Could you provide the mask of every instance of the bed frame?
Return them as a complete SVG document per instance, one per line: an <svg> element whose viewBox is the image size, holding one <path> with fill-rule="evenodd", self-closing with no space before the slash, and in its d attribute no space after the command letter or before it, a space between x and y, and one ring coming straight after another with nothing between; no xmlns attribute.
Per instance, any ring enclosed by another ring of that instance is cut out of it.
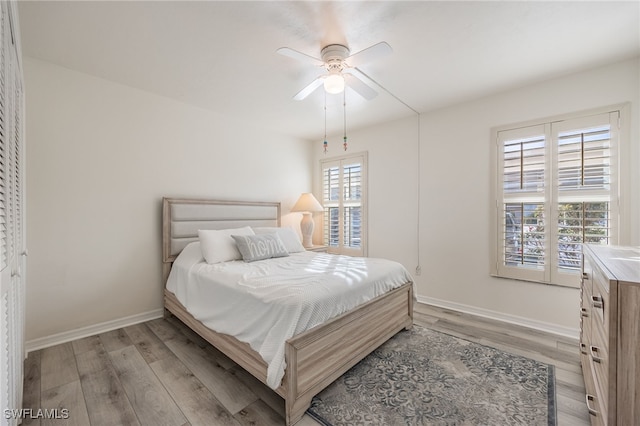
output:
<svg viewBox="0 0 640 426"><path fill-rule="evenodd" d="M301 419L310 404L313 397L400 330L412 328L413 320L413 284L409 282L402 286L288 340L285 350L286 371L281 385L274 391L285 399L285 417L287 425L292 425ZM163 229L162 248L164 285L176 257L189 242L198 240L197 233L198 229L221 229L248 226L280 226L280 202L253 202L192 199L163 198ZM250 346L228 335L218 333L206 327L192 316L170 291L164 289L164 308L262 382L266 383L267 364Z"/></svg>

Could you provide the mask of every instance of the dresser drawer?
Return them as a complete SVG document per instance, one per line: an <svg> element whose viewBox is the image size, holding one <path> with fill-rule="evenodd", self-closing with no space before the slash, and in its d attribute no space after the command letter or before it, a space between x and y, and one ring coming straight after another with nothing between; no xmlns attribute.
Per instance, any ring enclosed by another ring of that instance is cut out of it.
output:
<svg viewBox="0 0 640 426"><path fill-rule="evenodd" d="M583 281L580 296L580 334L581 352L587 355L584 344L588 350L588 347L591 343L591 332L592 324L591 326L592 316L592 299L591 282Z"/></svg>
<svg viewBox="0 0 640 426"><path fill-rule="evenodd" d="M590 418L592 419L591 423L596 424L595 420L599 417L601 418L601 410L593 376L590 357L588 354L582 353L580 357L586 393L586 403L589 410Z"/></svg>
<svg viewBox="0 0 640 426"><path fill-rule="evenodd" d="M600 400L600 396L596 395L586 394L586 402L588 409L591 421L591 426L607 426L608 424L607 417L608 413L602 409L602 408L599 404Z"/></svg>
<svg viewBox="0 0 640 426"><path fill-rule="evenodd" d="M598 267L594 266L592 270L592 284L591 307L590 312L592 320L592 329L600 328L607 337L610 329L610 313L611 309L610 300L610 292L609 281ZM608 339L605 339L604 345L608 348Z"/></svg>
<svg viewBox="0 0 640 426"><path fill-rule="evenodd" d="M605 346L604 341L607 340L599 326L595 326L592 330L592 339L591 344L588 348L588 357L589 355L596 391L596 395L598 395L599 405L603 413L608 412L608 398L604 398L605 395L609 395L609 383L610 377L609 372L610 362L609 353Z"/></svg>
<svg viewBox="0 0 640 426"><path fill-rule="evenodd" d="M591 422L591 426L605 426L609 423L606 422L606 413L601 412L601 408L599 405L599 400L598 396L594 394L586 393L586 403L588 410Z"/></svg>

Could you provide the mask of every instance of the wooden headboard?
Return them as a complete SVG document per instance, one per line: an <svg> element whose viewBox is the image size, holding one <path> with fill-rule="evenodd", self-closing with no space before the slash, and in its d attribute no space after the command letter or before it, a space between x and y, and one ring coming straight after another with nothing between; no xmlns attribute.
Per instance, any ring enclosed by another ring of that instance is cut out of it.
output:
<svg viewBox="0 0 640 426"><path fill-rule="evenodd" d="M172 263L188 243L198 240L198 229L224 229L248 226L260 226L264 227L275 226L280 227L281 206L279 202L232 201L220 200L170 198L163 198L162 245L163 282L166 282Z"/></svg>

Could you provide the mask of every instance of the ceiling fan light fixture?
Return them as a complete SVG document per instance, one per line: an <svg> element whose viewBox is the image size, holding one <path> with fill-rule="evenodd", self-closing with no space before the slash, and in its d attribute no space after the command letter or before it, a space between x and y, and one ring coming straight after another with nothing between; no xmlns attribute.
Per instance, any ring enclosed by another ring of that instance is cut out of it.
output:
<svg viewBox="0 0 640 426"><path fill-rule="evenodd" d="M296 94L293 98L298 101L304 99L323 84L326 93L333 94L344 93L347 85L365 99L370 100L377 96L376 87L380 85L357 68L361 64L385 56L392 52L391 47L385 42L380 42L351 55L349 47L339 44L330 44L321 49L319 58L285 47L278 49L276 53L313 64L317 67L323 67L327 73L320 75Z"/></svg>
<svg viewBox="0 0 640 426"><path fill-rule="evenodd" d="M326 92L332 94L336 94L340 93L344 91L345 85L344 77L340 74L331 74L324 79L324 88Z"/></svg>

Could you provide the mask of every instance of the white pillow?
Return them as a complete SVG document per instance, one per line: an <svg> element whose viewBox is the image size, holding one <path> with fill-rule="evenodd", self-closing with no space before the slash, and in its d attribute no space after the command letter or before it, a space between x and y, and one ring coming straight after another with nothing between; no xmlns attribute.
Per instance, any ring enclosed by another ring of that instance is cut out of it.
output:
<svg viewBox="0 0 640 426"><path fill-rule="evenodd" d="M284 245L288 253L293 253L306 251L294 229L285 227L284 228L272 227L253 227L255 234L268 234L273 233L278 234Z"/></svg>
<svg viewBox="0 0 640 426"><path fill-rule="evenodd" d="M233 260L239 260L243 258L239 251L235 242L231 235L255 235L250 226L241 228L218 230L198 230L198 234L201 245L202 254L208 264L213 264Z"/></svg>

